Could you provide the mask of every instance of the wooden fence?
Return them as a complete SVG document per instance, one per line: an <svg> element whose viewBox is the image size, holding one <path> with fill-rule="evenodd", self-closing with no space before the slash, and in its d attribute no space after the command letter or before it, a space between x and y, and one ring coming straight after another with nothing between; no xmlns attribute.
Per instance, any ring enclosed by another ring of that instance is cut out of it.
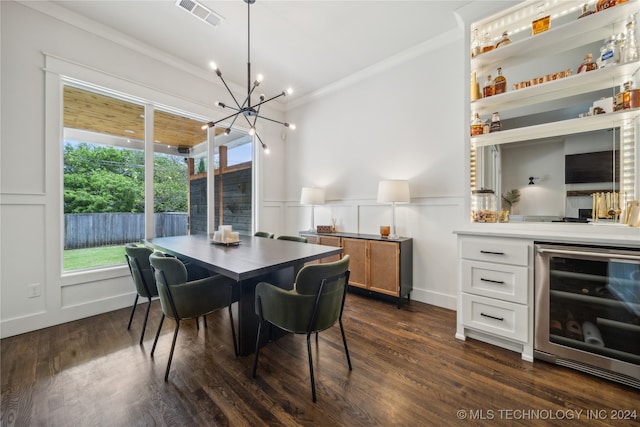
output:
<svg viewBox="0 0 640 427"><path fill-rule="evenodd" d="M144 213L88 213L86 214L65 214L65 249L72 249L122 244L139 241L144 238ZM154 213L155 237L162 237L180 235L186 235L188 228L188 213Z"/></svg>

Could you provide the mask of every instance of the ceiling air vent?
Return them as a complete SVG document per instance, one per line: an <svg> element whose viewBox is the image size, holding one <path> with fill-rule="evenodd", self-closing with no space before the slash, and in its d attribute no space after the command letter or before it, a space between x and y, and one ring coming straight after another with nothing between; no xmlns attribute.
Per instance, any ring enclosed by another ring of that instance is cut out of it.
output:
<svg viewBox="0 0 640 427"><path fill-rule="evenodd" d="M193 0L177 0L175 4L180 8L186 11L214 27L219 26L224 17L212 11L206 7L199 3Z"/></svg>

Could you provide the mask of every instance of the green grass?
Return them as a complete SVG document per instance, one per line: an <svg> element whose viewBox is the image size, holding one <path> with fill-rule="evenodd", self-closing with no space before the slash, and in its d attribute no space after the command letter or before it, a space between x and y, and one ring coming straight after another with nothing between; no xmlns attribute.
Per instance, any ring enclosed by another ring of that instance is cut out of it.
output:
<svg viewBox="0 0 640 427"><path fill-rule="evenodd" d="M124 245L110 246L89 248L66 250L64 252L64 270L67 271L83 269L100 267L125 263L125 256Z"/></svg>

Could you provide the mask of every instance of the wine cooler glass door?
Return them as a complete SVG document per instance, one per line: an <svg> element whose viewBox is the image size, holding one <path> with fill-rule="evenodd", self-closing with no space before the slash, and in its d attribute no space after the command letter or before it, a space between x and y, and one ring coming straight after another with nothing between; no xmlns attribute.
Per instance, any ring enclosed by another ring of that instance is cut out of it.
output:
<svg viewBox="0 0 640 427"><path fill-rule="evenodd" d="M536 351L552 355L555 361L573 361L628 375L640 382L640 251L547 245L536 245L536 330L535 345Z"/></svg>

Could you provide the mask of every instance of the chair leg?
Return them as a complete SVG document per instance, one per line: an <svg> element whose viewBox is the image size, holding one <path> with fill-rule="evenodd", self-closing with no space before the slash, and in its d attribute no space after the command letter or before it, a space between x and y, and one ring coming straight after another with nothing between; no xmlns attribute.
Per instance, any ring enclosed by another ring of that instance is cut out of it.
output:
<svg viewBox="0 0 640 427"><path fill-rule="evenodd" d="M165 317L164 312L161 317L161 318L157 331L152 348L151 353L151 357L153 357L156 346L159 336Z"/></svg>
<svg viewBox="0 0 640 427"><path fill-rule="evenodd" d="M340 317L339 321L342 337L346 355L348 363L349 369L350 370L352 370L352 366L349 353L347 344L346 337L343 326L342 320Z"/></svg>
<svg viewBox="0 0 640 427"><path fill-rule="evenodd" d="M257 336L256 340L255 353L253 368L252 377L255 378L256 376L257 367L259 354L260 342L262 326L263 321L259 321L258 326Z"/></svg>
<svg viewBox="0 0 640 427"><path fill-rule="evenodd" d="M195 321L197 330L199 331L199 318L197 317L196 316Z"/></svg>
<svg viewBox="0 0 640 427"><path fill-rule="evenodd" d="M168 382L168 377L172 360L173 355L176 341L179 329L180 321L176 319L176 326L174 334L171 348L168 361L164 380Z"/></svg>
<svg viewBox="0 0 640 427"><path fill-rule="evenodd" d="M316 402L316 395L315 384L313 366L311 349L310 334L307 334L306 338L307 342L308 353L309 365L310 377L312 392L312 396L313 402Z"/></svg>
<svg viewBox="0 0 640 427"><path fill-rule="evenodd" d="M129 322L128 323L127 330L130 330L131 325L132 321L136 308L139 296L140 295L136 294L134 302L130 316Z"/></svg>
<svg viewBox="0 0 640 427"><path fill-rule="evenodd" d="M237 341L235 332L235 328L233 319L232 310L232 306L230 305L229 304L228 308L231 327L233 341L234 347L235 356L238 357L239 354L238 349Z"/></svg>
<svg viewBox="0 0 640 427"><path fill-rule="evenodd" d="M206 315L203 315L203 323L205 328L207 328L207 320Z"/></svg>
<svg viewBox="0 0 640 427"><path fill-rule="evenodd" d="M143 344L143 340L146 328L148 317L152 301L150 297L149 299L145 315L139 343L141 345Z"/></svg>

